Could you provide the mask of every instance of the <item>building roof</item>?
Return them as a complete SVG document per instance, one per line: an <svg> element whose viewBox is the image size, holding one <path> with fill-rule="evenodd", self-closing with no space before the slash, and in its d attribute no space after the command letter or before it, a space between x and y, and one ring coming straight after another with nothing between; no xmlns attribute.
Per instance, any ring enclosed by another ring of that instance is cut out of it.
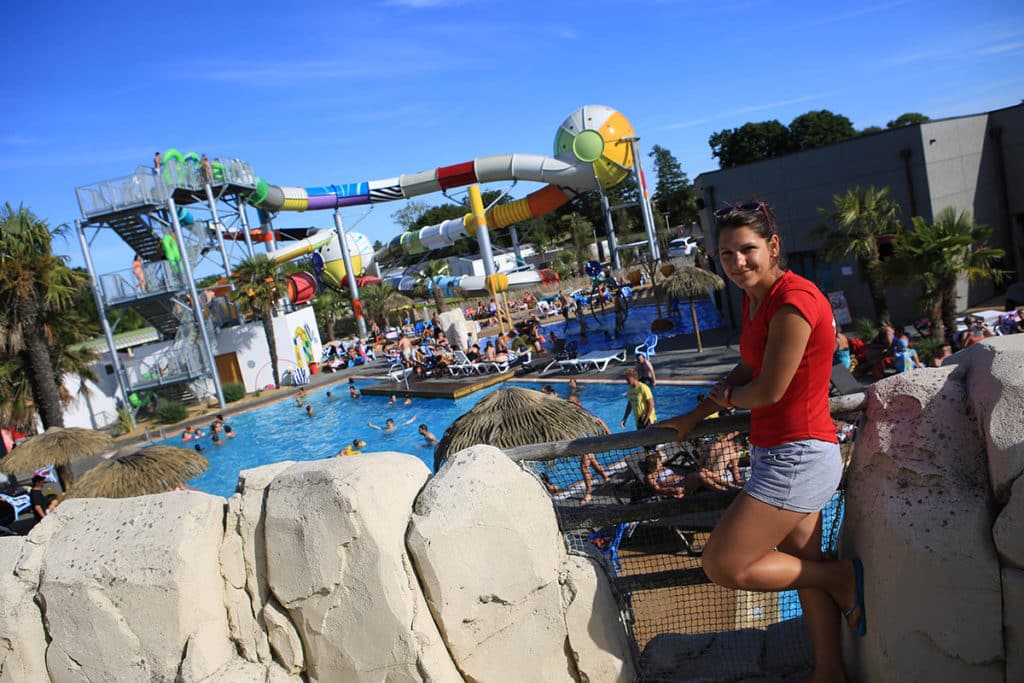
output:
<svg viewBox="0 0 1024 683"><path fill-rule="evenodd" d="M119 333L114 335L115 350L122 350L156 342L161 338L154 327L145 327L136 330ZM74 345L73 349L80 349L89 350L99 353L107 351L108 347L106 337L102 336L91 340Z"/></svg>

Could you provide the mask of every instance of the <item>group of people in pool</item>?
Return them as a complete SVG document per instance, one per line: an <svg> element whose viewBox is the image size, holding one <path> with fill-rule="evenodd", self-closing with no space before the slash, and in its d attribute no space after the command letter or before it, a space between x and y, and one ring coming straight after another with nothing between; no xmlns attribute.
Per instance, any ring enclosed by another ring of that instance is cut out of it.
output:
<svg viewBox="0 0 1024 683"><path fill-rule="evenodd" d="M226 438L234 438L236 434L230 425L225 422L223 414L217 414L214 420L209 427L209 434L214 445L221 445ZM202 429L189 424L182 433L181 438L182 443L197 441L207 435ZM198 453L203 451L202 445L198 443L194 443L193 447Z"/></svg>

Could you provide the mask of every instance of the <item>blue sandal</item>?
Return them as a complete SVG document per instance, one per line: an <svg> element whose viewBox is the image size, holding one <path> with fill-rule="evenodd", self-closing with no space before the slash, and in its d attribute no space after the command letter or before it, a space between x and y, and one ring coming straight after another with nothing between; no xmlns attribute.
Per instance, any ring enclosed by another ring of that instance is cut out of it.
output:
<svg viewBox="0 0 1024 683"><path fill-rule="evenodd" d="M842 611L844 618L851 616L859 606L861 613L861 618L854 632L855 636L862 637L866 635L866 614L864 600L864 593L863 580L864 574L862 562L856 558L852 560L855 570L855 581L856 595L854 604L850 607Z"/></svg>

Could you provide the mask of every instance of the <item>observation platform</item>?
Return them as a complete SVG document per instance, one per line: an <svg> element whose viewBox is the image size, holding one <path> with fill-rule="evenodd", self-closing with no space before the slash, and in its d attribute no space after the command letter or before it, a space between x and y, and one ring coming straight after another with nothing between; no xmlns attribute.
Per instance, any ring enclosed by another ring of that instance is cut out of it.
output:
<svg viewBox="0 0 1024 683"><path fill-rule="evenodd" d="M163 163L158 174L153 168L139 166L132 175L98 182L76 188L76 194L82 215L89 226L113 222L126 217L165 208L167 199L171 198L181 206L207 201L205 185L198 165L173 159ZM215 171L211 186L216 197L232 195L248 195L255 190L258 182L250 164L236 159L215 159L210 162Z"/></svg>
<svg viewBox="0 0 1024 683"><path fill-rule="evenodd" d="M419 398L437 398L456 399L505 381L516 375L513 370L503 373L491 373L466 377L431 378L422 380L410 378L409 382L386 379L361 389L362 394L377 396L406 395Z"/></svg>

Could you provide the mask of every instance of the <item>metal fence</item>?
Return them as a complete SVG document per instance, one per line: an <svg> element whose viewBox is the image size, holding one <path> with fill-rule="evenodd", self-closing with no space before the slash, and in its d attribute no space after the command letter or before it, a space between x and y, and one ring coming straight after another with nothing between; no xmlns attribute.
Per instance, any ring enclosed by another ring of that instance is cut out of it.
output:
<svg viewBox="0 0 1024 683"><path fill-rule="evenodd" d="M674 431L658 429L508 449L509 456L534 473L547 486L569 551L601 557L619 593L624 616L642 664L649 669L652 661L672 661L679 671L653 676L647 671L648 680L736 680L760 674L792 675L812 669L812 655L796 591L760 593L728 589L712 584L703 573L700 559L703 546L721 515L740 490L749 470L749 414L738 414L705 421L684 441L676 444ZM832 399L832 411L845 463L849 461L863 404L863 394ZM823 514L822 546L826 553L834 553L842 517L842 484Z"/></svg>

